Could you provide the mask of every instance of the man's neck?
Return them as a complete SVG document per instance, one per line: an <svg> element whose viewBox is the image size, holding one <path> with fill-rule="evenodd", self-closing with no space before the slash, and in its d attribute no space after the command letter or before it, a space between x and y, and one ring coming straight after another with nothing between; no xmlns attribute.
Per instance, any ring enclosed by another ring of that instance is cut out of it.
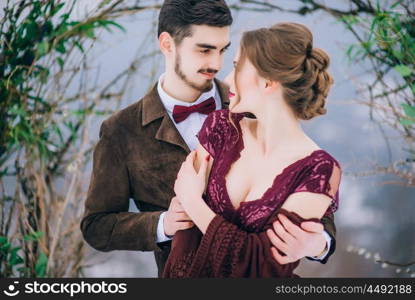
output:
<svg viewBox="0 0 415 300"><path fill-rule="evenodd" d="M163 89L167 94L175 99L186 102L191 103L195 102L199 98L202 93L199 91L189 86L181 80L176 76L166 73L163 78L161 85Z"/></svg>

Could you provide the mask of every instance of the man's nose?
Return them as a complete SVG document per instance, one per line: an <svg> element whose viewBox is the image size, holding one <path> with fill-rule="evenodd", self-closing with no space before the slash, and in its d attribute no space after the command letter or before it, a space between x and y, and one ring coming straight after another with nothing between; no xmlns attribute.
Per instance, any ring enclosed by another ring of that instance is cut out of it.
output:
<svg viewBox="0 0 415 300"><path fill-rule="evenodd" d="M223 60L223 56L219 55L214 55L210 61L209 68L218 71L220 71L221 67L222 69Z"/></svg>

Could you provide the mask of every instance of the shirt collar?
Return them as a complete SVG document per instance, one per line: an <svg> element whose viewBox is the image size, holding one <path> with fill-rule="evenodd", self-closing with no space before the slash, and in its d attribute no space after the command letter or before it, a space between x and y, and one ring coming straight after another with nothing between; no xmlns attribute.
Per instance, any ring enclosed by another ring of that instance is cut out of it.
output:
<svg viewBox="0 0 415 300"><path fill-rule="evenodd" d="M195 101L191 103L190 103L176 99L166 93L162 87L162 83L165 75L164 72L160 77L158 81L157 88L158 93L163 104L166 110L170 113L172 113L175 105L188 106L190 106L198 104L210 98L211 97L215 97L216 93L216 84L213 80L213 84L212 89L207 92L201 94L199 98Z"/></svg>

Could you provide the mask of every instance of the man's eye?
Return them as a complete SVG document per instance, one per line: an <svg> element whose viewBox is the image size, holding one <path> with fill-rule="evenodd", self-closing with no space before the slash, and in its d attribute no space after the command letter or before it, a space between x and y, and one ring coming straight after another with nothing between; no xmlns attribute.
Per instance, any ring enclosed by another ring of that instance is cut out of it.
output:
<svg viewBox="0 0 415 300"><path fill-rule="evenodd" d="M206 50L199 51L204 54L207 54L211 51L208 49L204 49Z"/></svg>

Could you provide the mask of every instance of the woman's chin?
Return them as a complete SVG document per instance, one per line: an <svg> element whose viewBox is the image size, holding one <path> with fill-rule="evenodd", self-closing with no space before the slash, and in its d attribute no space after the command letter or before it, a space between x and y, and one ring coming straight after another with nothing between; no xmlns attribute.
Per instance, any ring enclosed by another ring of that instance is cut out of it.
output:
<svg viewBox="0 0 415 300"><path fill-rule="evenodd" d="M229 105L229 111L232 113L240 113L239 109L239 105L238 104L240 103L236 103L231 101Z"/></svg>
<svg viewBox="0 0 415 300"><path fill-rule="evenodd" d="M239 105L238 104L234 105L230 104L229 107L229 111L232 113L244 113L247 111L245 110Z"/></svg>

